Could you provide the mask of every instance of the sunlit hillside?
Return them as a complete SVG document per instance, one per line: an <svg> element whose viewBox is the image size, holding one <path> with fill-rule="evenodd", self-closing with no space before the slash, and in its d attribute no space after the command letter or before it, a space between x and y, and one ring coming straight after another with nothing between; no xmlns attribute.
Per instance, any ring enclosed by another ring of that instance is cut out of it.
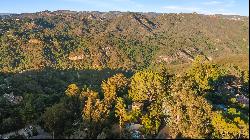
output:
<svg viewBox="0 0 250 140"><path fill-rule="evenodd" d="M13 14L0 14L0 139L58 139L154 139L249 139L249 18L245 16L235 16L217 14L213 15L207 15L192 13L169 14L163 13L117 12L77 12L65 10L52 11L44 11L35 13Z"/></svg>

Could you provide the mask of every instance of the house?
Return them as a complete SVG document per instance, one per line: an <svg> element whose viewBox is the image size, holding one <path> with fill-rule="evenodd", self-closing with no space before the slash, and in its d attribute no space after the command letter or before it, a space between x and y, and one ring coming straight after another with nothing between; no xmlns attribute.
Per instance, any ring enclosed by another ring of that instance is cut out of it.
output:
<svg viewBox="0 0 250 140"><path fill-rule="evenodd" d="M23 99L23 97L21 96L15 96L14 97L13 92L9 94L4 94L3 97L10 102L14 104L19 104Z"/></svg>
<svg viewBox="0 0 250 140"><path fill-rule="evenodd" d="M34 126L30 125L26 127L15 131L0 135L0 139L9 139L10 137L14 138L13 137L21 136L26 139L51 139L52 137L49 133L45 132L40 126Z"/></svg>

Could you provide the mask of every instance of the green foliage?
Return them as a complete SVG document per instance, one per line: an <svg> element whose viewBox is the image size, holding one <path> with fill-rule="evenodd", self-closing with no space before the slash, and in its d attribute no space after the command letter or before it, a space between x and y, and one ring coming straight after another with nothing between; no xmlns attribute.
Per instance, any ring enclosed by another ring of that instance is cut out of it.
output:
<svg viewBox="0 0 250 140"><path fill-rule="evenodd" d="M102 128L106 122L108 118L109 112L107 105L102 101L101 102L99 98L98 100L98 93L90 90L87 90L84 94L86 95L87 99L85 102L85 105L82 111L82 117L85 125L88 129L88 137L93 138L100 132L101 132Z"/></svg>
<svg viewBox="0 0 250 140"><path fill-rule="evenodd" d="M232 98L231 97L230 102L235 103L237 102L237 99L236 98Z"/></svg>
<svg viewBox="0 0 250 140"><path fill-rule="evenodd" d="M142 71L134 74L131 80L131 86L130 84L131 89L129 91L129 95L132 99L133 101L140 102L148 101L151 102L163 96L164 95L163 78L162 76L157 73L150 71Z"/></svg>
<svg viewBox="0 0 250 140"><path fill-rule="evenodd" d="M48 107L42 116L43 121L44 123L44 127L50 132L56 136L62 135L64 131L71 127L72 123L72 115L73 115L71 111L67 109L63 103L59 103L52 106L53 107Z"/></svg>
<svg viewBox="0 0 250 140"><path fill-rule="evenodd" d="M238 111L234 108L230 108L227 110L228 114L235 115L240 115L240 112L236 112Z"/></svg>
<svg viewBox="0 0 250 140"><path fill-rule="evenodd" d="M123 100L120 96L119 98L118 96L117 101L115 108L115 111L116 117L119 117L119 122L120 128L124 127L124 123L130 119L129 116L128 117L125 107L126 109L126 105L125 105Z"/></svg>
<svg viewBox="0 0 250 140"><path fill-rule="evenodd" d="M67 96L77 96L77 93L78 95L80 91L76 84L70 84L65 92Z"/></svg>
<svg viewBox="0 0 250 140"><path fill-rule="evenodd" d="M245 138L249 139L249 132L248 134L249 125L247 124L238 117L234 118L233 120L225 119L221 113L214 113L212 121L212 124L214 128L213 136L214 138L231 139L240 139Z"/></svg>
<svg viewBox="0 0 250 140"><path fill-rule="evenodd" d="M208 103L206 99L201 96L199 96L187 85L190 84L186 79L186 81L181 78L182 77L177 77L175 81L172 83L169 97L165 97L163 105L163 111L166 116L167 120L167 124L165 124L169 127L170 135L174 138L175 138L179 135L183 138L208 138L212 130L211 127L210 118L212 111L212 105Z"/></svg>
<svg viewBox="0 0 250 140"><path fill-rule="evenodd" d="M151 117L150 119L148 115L144 115L146 116L142 116L141 120L142 118L142 123L144 127L143 128L144 133L147 135L151 134L151 130L153 130L153 126L154 128L153 123L151 119Z"/></svg>
<svg viewBox="0 0 250 140"><path fill-rule="evenodd" d="M195 60L192 64L192 66L188 72L187 71L187 76L188 76L193 80L198 87L199 92L200 91L213 90L214 88L214 84L218 78L224 75L224 73L222 69L217 65L213 64L210 64L205 58L201 56L197 56Z"/></svg>
<svg viewBox="0 0 250 140"><path fill-rule="evenodd" d="M26 102L28 103L25 103L24 107L21 111L23 121L27 124L29 124L33 122L36 118L37 117L36 114L37 116L35 109L30 102Z"/></svg>
<svg viewBox="0 0 250 140"><path fill-rule="evenodd" d="M178 15L174 14L155 14L154 16L140 13L120 13L121 16L116 16L112 13L107 13L110 17L103 19L103 13L84 13L53 11L55 12L47 12L24 14L1 18L0 25L1 29L0 38L0 52L2 57L0 59L0 71L6 71L19 72L23 70L39 69L50 66L56 69L64 69L73 68L78 69L89 68L96 69L108 67L111 68L120 68L137 70L141 70L147 68L151 65L157 66L158 62L165 62L171 65L189 62L188 58L192 58L199 54L205 54L214 58L221 54L232 55L247 54L248 38L248 23L246 19L237 22L217 16L216 19L203 15L195 14L182 14ZM176 56L183 48L187 49L188 57ZM70 60L69 57L82 56L82 59ZM166 60L159 56L168 56L165 58L174 58ZM95 19L88 18L94 15ZM221 35L222 32L228 36ZM239 61L238 64L245 63Z"/></svg>
<svg viewBox="0 0 250 140"><path fill-rule="evenodd" d="M161 115L159 114L153 114L152 111L151 109L149 115L147 114L143 116L142 116L141 120L142 120L143 130L146 135L155 135L160 131L158 131L160 126L162 122L161 122L162 120L158 118Z"/></svg>
<svg viewBox="0 0 250 140"><path fill-rule="evenodd" d="M129 81L123 74L117 74L111 77L106 81L103 81L101 86L104 93L104 102L108 105L110 106L116 99L118 95L119 96L121 96L123 91L126 89ZM119 94L120 92L120 95Z"/></svg>
<svg viewBox="0 0 250 140"><path fill-rule="evenodd" d="M223 66L216 63L225 64L232 63L246 67L248 56L248 19L233 21L219 15L212 17L196 14L164 14L119 13L119 17L112 13L86 12L78 13L57 11L51 12L45 11L34 14L23 14L1 18L0 46L0 133L2 134L17 130L29 124L40 124L57 138L95 138L131 138L131 132L125 126L131 123L138 123L143 125L141 132L147 137L154 138L163 127L168 127L168 135L174 138L249 138L249 109L248 104L241 103L235 95L227 92L218 93L218 89L238 85L242 87L236 90L237 94L242 95L249 99L249 71L234 65ZM17 105L12 103L2 95L10 93L23 97L23 101ZM143 103L142 109L130 110L130 105L138 102ZM185 71L185 75L171 75L166 71L166 67L173 70L175 74ZM200 54L187 72L184 67L189 66L194 57ZM218 108L218 104L225 106L227 110ZM119 122L122 133L117 132Z"/></svg>
<svg viewBox="0 0 250 140"><path fill-rule="evenodd" d="M17 106L12 105L5 100L4 98L0 97L0 107L1 105L0 112L0 133L2 134L15 130L22 128L24 125L24 121L23 123L22 117L20 113L20 108L15 107Z"/></svg>

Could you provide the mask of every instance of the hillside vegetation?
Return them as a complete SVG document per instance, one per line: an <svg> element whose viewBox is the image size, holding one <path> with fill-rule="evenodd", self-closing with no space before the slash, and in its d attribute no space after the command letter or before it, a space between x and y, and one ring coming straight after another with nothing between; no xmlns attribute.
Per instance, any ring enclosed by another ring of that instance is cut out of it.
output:
<svg viewBox="0 0 250 140"><path fill-rule="evenodd" d="M40 13L15 15L4 17L0 20L0 42L0 51L1 55L0 64L1 71L6 71L19 72L25 70L36 69L40 69L44 67L52 67L58 69L63 69L72 68L81 69L88 68L93 69L108 68L118 68L138 70L144 69L150 67L155 67L160 63L167 64L169 68L174 65L192 62L197 55L203 55L210 60L215 60L219 57L236 55L240 54L246 57L249 55L249 33L248 18L239 16L239 20L225 16L217 15L212 16L195 14L171 14L110 12L106 13L96 12L83 12L61 11L49 12L51 11L38 12ZM240 65L246 65L246 61L236 62Z"/></svg>
<svg viewBox="0 0 250 140"><path fill-rule="evenodd" d="M169 14L118 12L116 11L104 13L100 12L44 11L36 13L1 15L0 24L0 138L24 138L29 139L41 137L72 139L95 139L116 138L135 139L140 138L153 139L157 138L186 139L249 139L249 34L248 17L236 16L188 14Z"/></svg>

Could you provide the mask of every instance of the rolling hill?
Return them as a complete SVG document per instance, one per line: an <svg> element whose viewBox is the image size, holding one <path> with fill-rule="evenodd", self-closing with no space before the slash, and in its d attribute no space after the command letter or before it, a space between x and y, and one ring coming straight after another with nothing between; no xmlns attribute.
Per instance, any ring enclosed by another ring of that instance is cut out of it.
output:
<svg viewBox="0 0 250 140"><path fill-rule="evenodd" d="M187 65L194 60L197 55L204 55L209 60L215 60L219 57L223 59L223 56L244 56L241 58L246 58L249 54L249 25L249 18L242 16L204 15L195 13L185 14L138 13L114 11L108 12L77 12L64 10L52 11L44 11L35 13L13 14L1 16L0 25L0 51L1 55L0 64L0 71L6 71L19 72L34 69L40 69L44 67L52 67L58 69L65 69L70 68L81 69L90 68L88 69L113 68L119 68L137 70L144 69L150 67L157 67L159 63L164 64L171 68L180 66L181 64ZM245 66L248 60L244 60L236 64ZM233 57L230 61L234 62Z"/></svg>

